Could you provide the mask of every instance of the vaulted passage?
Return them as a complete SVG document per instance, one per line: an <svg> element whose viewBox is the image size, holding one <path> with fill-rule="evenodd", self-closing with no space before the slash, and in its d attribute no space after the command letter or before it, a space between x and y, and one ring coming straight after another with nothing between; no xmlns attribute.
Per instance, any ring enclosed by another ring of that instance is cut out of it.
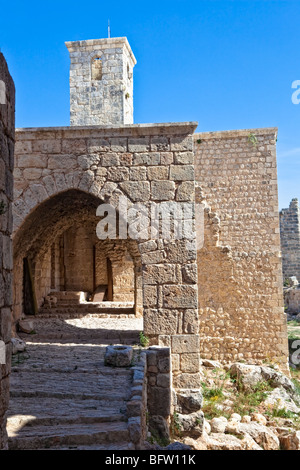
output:
<svg viewBox="0 0 300 470"><path fill-rule="evenodd" d="M57 314L72 313L107 313L107 309L112 313L142 313L141 269L140 258L136 242L130 239L126 240L113 239L99 240L96 234L96 226L100 219L96 215L96 209L102 201L95 197L78 190L69 190L51 198L37 207L33 213L29 215L15 236L14 243L14 318L16 322L23 314L28 315L53 312Z"/></svg>

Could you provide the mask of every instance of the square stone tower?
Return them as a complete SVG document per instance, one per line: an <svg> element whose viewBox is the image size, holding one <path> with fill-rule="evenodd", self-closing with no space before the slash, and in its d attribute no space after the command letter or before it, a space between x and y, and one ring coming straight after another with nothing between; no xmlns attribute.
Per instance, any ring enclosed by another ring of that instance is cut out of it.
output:
<svg viewBox="0 0 300 470"><path fill-rule="evenodd" d="M133 70L136 60L128 42L127 38L106 38L108 39L87 40L72 42L65 42L70 54L70 120L71 126L112 125L133 124Z"/></svg>

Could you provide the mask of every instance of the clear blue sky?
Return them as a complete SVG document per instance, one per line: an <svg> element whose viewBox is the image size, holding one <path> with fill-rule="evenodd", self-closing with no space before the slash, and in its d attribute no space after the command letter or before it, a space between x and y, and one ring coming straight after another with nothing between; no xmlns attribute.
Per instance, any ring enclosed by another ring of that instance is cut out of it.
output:
<svg viewBox="0 0 300 470"><path fill-rule="evenodd" d="M292 103L292 82L300 79L300 1L284 0L221 0L150 0L106 0L80 0L22 1L0 2L0 47L6 58L17 88L16 127L69 125L69 54L63 42L67 41L107 37L107 22L110 18L112 36L127 36L138 62L134 72L135 123L182 121L199 121L199 131L207 131L279 126L278 149L279 208L286 207L294 196L300 198L300 106Z"/></svg>

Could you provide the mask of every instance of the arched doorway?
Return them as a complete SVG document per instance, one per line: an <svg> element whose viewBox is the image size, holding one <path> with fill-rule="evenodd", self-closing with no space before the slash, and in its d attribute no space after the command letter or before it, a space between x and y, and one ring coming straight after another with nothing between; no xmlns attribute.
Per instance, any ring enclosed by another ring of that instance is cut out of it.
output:
<svg viewBox="0 0 300 470"><path fill-rule="evenodd" d="M39 205L27 217L15 235L14 242L14 324L18 321L23 314L34 314L42 308L50 294L62 292L81 292L81 300L87 302L95 300L95 293L103 286L103 298L99 300L115 303L126 303L131 304L137 314L142 314L142 287L140 258L137 241L129 239L125 240L113 239L99 240L96 233L96 226L100 219L96 215L96 208L103 202L95 196L79 190L73 189L57 194Z"/></svg>

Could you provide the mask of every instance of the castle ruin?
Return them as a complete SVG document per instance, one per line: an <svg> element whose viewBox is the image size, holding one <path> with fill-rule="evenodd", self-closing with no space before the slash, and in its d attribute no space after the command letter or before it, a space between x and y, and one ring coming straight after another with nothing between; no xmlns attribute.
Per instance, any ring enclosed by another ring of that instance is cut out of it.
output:
<svg viewBox="0 0 300 470"><path fill-rule="evenodd" d="M64 300L83 295L85 312L111 312L143 318L144 333L150 340L150 344L169 349L171 361L171 383L175 391L200 389L200 358L214 359L222 362L239 361L261 363L267 359L277 363L283 372L288 370L287 328L283 305L276 161L276 128L200 133L196 133L196 122L147 124L133 124L133 71L136 61L126 38L66 42L71 57L70 80L71 127L17 129L15 150L13 251L14 267L12 328L15 332L20 319L56 308L58 314ZM125 197L130 205L140 204L150 210L153 206L190 208L188 219L191 230L179 238L174 236L168 237L159 229L155 236L140 236L136 239L119 236L122 222L121 204ZM115 239L100 240L96 233L102 204L110 206L120 215ZM11 304L9 298L1 309L1 320L7 331ZM106 292L96 306L88 303L101 285ZM11 122L8 136L14 136ZM1 386L5 384L5 376L2 371ZM10 263L4 266L4 272L11 269ZM1 328L1 339L8 339Z"/></svg>

